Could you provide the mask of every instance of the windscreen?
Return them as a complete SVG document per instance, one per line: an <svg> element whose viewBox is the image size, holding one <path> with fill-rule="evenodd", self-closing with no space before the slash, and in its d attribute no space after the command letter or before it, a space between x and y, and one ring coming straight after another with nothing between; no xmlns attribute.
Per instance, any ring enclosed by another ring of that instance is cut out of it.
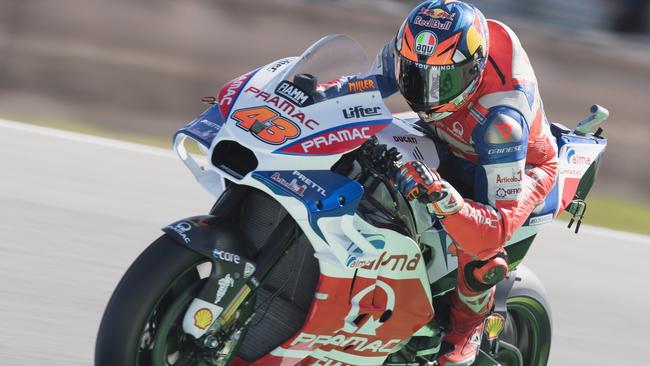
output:
<svg viewBox="0 0 650 366"><path fill-rule="evenodd" d="M343 77L349 77L367 73L370 68L370 63L364 50L357 42L346 36L340 35L330 35L321 39L305 51L294 65L284 73L282 80L278 85L276 92L290 99L300 106L312 104L327 99L322 93L315 92L337 83Z"/></svg>

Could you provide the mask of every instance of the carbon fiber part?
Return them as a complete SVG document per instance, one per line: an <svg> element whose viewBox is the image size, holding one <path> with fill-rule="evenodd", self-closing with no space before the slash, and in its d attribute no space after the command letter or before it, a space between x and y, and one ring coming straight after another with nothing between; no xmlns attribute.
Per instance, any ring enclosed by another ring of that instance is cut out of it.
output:
<svg viewBox="0 0 650 366"><path fill-rule="evenodd" d="M267 354L295 334L303 324L311 304L320 273L317 260L315 259L313 249L304 235L300 235L290 248L271 271L256 293L256 312L242 344L237 352L237 356L247 361L253 361ZM265 241L287 212L272 198L258 191L252 191L241 205L239 221L242 229L253 243L258 254Z"/></svg>

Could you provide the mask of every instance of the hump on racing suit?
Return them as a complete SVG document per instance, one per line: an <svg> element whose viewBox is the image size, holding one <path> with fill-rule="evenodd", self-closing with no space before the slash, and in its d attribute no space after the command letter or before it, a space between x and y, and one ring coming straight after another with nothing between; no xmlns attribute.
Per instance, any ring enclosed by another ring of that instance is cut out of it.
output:
<svg viewBox="0 0 650 366"><path fill-rule="evenodd" d="M544 112L534 72L527 56L514 32L498 21L488 20L490 39L488 64L475 97L465 108L440 121L427 125L435 135L447 145L450 155L443 177L453 184L470 187L472 192L462 194L468 199L460 213L442 219L443 226L459 247L476 258L485 260L496 255L504 243L531 217L553 217L559 210L556 184L557 168L557 146ZM354 83L369 79L385 98L397 92L393 57L388 43L379 53L368 75L343 78L336 81L337 88L327 88L326 92L355 90Z"/></svg>

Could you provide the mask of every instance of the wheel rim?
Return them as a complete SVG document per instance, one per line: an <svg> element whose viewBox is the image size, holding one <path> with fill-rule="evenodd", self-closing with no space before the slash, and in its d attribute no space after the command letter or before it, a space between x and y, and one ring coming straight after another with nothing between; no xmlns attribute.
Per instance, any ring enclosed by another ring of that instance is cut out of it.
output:
<svg viewBox="0 0 650 366"><path fill-rule="evenodd" d="M228 363L239 343L228 341L218 344L228 346L229 355L217 354L217 349L204 346L202 341L198 341L183 331L182 326L183 317L190 304L207 279L211 270L211 262L197 262L189 267L176 278L162 293L158 302L154 306L146 320L142 331L140 345L135 362L135 366L201 366L224 365Z"/></svg>
<svg viewBox="0 0 650 366"><path fill-rule="evenodd" d="M527 297L514 297L509 299L507 303L508 315L508 320L502 338L504 341L513 345L518 349L522 356L524 365L537 366L543 366L547 365L550 350L551 340L551 329L550 318L546 310L542 304L533 298ZM502 361L504 365L511 365L512 359L504 354L499 361Z"/></svg>

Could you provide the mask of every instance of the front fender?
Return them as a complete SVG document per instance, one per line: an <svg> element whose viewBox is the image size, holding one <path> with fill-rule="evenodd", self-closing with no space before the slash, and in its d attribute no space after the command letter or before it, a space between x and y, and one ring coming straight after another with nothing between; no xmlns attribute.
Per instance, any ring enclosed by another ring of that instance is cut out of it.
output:
<svg viewBox="0 0 650 366"><path fill-rule="evenodd" d="M196 297L192 302L185 314L183 322L183 330L198 339L210 330L214 331L229 318L250 293L259 283L253 275L256 269L256 265L251 259L252 244L236 225L223 218L209 215L191 217L177 221L163 228L164 232L180 244L200 254L212 262L212 269L210 275Z"/></svg>
<svg viewBox="0 0 650 366"><path fill-rule="evenodd" d="M217 217L212 215L201 215L180 220L166 226L162 230L178 242L204 256L213 260L218 259L232 263L236 258L229 256L225 258L214 250L225 251L239 257L236 261L241 261L240 258L252 258L251 252L252 244L241 231L232 223L221 217Z"/></svg>

